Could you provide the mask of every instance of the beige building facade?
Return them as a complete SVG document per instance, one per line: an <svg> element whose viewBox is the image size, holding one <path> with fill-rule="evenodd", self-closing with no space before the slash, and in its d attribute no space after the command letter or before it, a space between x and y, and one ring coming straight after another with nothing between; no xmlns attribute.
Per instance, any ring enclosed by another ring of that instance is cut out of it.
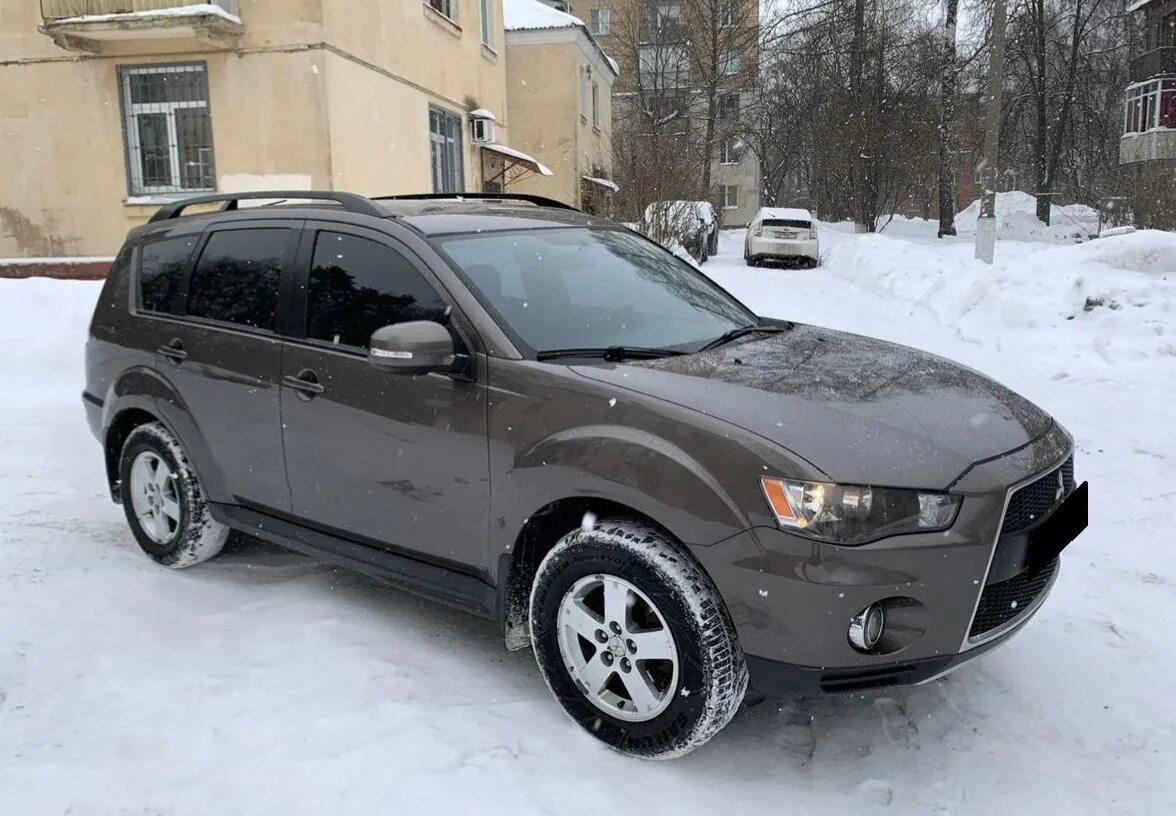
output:
<svg viewBox="0 0 1176 816"><path fill-rule="evenodd" d="M197 5L174 0L0 0L0 152L6 168L0 175L0 258L112 256L129 228L145 222L163 202L205 193L279 189L341 189L367 194L482 191L538 165L527 156L494 148L514 144L512 112L507 99L507 51L502 0L225 0ZM560 78L548 67L534 65L537 76L550 76L549 94L573 94L575 76ZM563 172L562 155L557 149L549 160ZM494 124L475 126L473 119L490 116Z"/></svg>
<svg viewBox="0 0 1176 816"><path fill-rule="evenodd" d="M597 214L610 214L614 185L612 181L612 89L619 70L579 19L556 12L513 16L511 6L516 0L507 0L507 58L508 116L512 126L512 144L548 164L554 175L532 174L511 189L549 196Z"/></svg>

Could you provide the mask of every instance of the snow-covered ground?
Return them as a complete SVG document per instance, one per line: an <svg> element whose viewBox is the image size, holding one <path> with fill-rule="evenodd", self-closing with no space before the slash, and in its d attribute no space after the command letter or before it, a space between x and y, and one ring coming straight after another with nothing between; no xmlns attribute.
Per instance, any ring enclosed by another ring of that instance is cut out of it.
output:
<svg viewBox="0 0 1176 816"><path fill-rule="evenodd" d="M928 686L838 697L768 702L746 709L709 745L678 762L652 763L621 758L579 732L550 698L528 652L505 653L493 626L263 544L238 544L210 564L175 574L142 557L103 488L99 449L81 419L81 347L97 284L42 280L0 281L0 675L0 814L164 814L584 813L1013 814L1168 814L1176 812L1176 548L1176 236L1142 232L1079 245L1001 242L992 269L973 263L967 240L936 242L929 224L905 222L881 236L855 236L832 226L822 230L825 266L807 271L745 268L738 233L724 234L721 253L704 270L765 314L829 325L928 348L992 374L1050 410L1077 435L1079 477L1091 481L1091 527L1068 550L1055 592L1033 622L1005 647Z"/></svg>

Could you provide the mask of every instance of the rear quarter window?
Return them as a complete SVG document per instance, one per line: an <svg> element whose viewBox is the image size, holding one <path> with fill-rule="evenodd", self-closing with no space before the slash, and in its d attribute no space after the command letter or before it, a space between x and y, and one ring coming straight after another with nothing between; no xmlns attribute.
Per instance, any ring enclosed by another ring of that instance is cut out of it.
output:
<svg viewBox="0 0 1176 816"><path fill-rule="evenodd" d="M149 242L141 246L138 280L137 306L142 310L160 313L172 313L177 292L197 241L197 235Z"/></svg>

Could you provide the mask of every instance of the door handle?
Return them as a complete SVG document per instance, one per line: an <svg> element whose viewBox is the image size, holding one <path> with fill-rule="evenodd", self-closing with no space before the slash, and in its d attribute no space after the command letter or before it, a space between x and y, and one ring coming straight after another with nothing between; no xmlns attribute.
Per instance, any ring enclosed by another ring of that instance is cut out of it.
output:
<svg viewBox="0 0 1176 816"><path fill-rule="evenodd" d="M167 344L159 348L157 352L169 360L173 365L178 365L186 359L188 355L184 347L183 341L178 338L174 338Z"/></svg>
<svg viewBox="0 0 1176 816"><path fill-rule="evenodd" d="M309 369L303 369L295 376L288 375L282 378L283 384L297 391L300 398L308 400L319 394L323 393L324 389L315 372Z"/></svg>

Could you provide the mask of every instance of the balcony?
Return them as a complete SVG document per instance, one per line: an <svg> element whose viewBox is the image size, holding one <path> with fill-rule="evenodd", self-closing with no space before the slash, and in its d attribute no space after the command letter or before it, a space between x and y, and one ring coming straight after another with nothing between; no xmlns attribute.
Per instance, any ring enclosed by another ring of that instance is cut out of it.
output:
<svg viewBox="0 0 1176 816"><path fill-rule="evenodd" d="M42 23L38 30L51 38L58 46L67 50L99 53L107 43L177 39L195 39L212 48L231 48L245 29L238 15L239 0L216 0L212 2L198 3L182 0L41 0Z"/></svg>
<svg viewBox="0 0 1176 816"><path fill-rule="evenodd" d="M1139 82L1159 75L1170 74L1176 74L1176 46L1163 46L1148 51L1132 59L1130 63L1130 82Z"/></svg>
<svg viewBox="0 0 1176 816"><path fill-rule="evenodd" d="M1176 160L1176 77L1162 77L1133 84L1127 88L1124 111L1124 134L1120 142L1120 164L1159 160Z"/></svg>

